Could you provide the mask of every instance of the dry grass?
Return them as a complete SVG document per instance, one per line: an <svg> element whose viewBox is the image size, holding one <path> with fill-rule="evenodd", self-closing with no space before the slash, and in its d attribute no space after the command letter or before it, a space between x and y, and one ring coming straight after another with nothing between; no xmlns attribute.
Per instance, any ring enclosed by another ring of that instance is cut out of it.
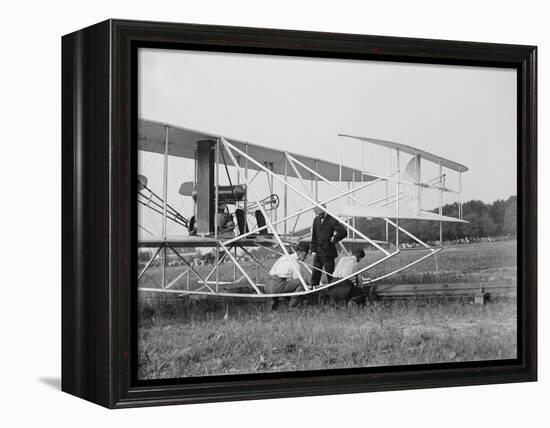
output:
<svg viewBox="0 0 550 428"><path fill-rule="evenodd" d="M182 308L193 303L180 302L181 308L171 315L155 319L154 310L145 316L139 332L139 376L143 379L264 372L431 363L516 358L516 318L515 301L503 300L480 306L459 302L423 302L407 301L388 303L377 303L365 309L354 307L344 309L327 306L309 306L292 310L286 309L271 313L264 305L228 303L228 313L224 304L212 305L196 304L195 308Z"/></svg>
<svg viewBox="0 0 550 428"><path fill-rule="evenodd" d="M283 306L281 310L272 313L267 302L252 302L245 300L216 300L198 301L142 292L139 303L138 363L139 377L145 379L265 372L468 361L516 358L516 299L496 300L484 306L478 306L464 300L414 300L376 303L365 308L354 306L347 308L312 305L290 310ZM434 271L434 261L427 262L393 279L394 283L417 281L431 283L440 281L485 276L496 282L502 275L515 276L515 242L503 242L447 249L438 257L439 273ZM397 267L407 260L394 260L390 263ZM226 275L232 275L232 268L224 266ZM173 268L168 275L175 276L178 268ZM406 252L401 258L417 256ZM393 267L385 266L382 273Z"/></svg>

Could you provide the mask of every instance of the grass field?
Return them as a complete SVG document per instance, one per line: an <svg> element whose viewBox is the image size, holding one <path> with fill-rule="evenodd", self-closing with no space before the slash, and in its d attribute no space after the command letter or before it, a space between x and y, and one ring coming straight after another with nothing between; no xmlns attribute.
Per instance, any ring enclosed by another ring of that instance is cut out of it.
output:
<svg viewBox="0 0 550 428"><path fill-rule="evenodd" d="M406 300L390 302L377 302L364 308L353 306L347 308L313 305L271 312L267 302L217 300L197 301L149 293L140 293L139 305L138 348L139 378L147 379L264 372L450 362L516 358L516 300L508 298L496 299L481 307L465 300ZM482 278L494 282L515 276L516 242L510 241L448 248L438 256L436 273L435 260L430 260L387 280L387 284L478 281ZM410 252L399 256L379 268L381 273L406 263L407 259L419 256ZM153 286L158 283L158 269L144 277L140 286ZM169 278L176 277L178 268L170 268ZM223 274L232 275L232 269Z"/></svg>

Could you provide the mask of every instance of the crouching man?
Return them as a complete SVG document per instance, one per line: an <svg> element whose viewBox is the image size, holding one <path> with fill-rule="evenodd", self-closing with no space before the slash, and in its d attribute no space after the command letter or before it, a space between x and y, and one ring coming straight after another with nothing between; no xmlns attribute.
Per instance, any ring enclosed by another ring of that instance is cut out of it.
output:
<svg viewBox="0 0 550 428"><path fill-rule="evenodd" d="M333 273L333 282L340 281L340 283L327 289L324 294L337 301L344 300L348 305L351 301L355 301L359 304L364 305L369 297L369 292L361 287L359 275L352 276L358 269L359 262L366 256L362 249L357 249L353 251L351 256L341 257ZM341 281L344 277L349 279Z"/></svg>
<svg viewBox="0 0 550 428"><path fill-rule="evenodd" d="M269 273L269 278L265 290L266 294L276 294L289 293L303 290L302 284L297 273L301 268L300 262L304 261L309 251L309 244L300 242L295 249L295 253L290 256L290 261L286 255L281 256L273 265ZM276 310L279 303L279 298L274 296L271 309ZM299 301L297 297L293 296L290 301L290 307L296 306Z"/></svg>

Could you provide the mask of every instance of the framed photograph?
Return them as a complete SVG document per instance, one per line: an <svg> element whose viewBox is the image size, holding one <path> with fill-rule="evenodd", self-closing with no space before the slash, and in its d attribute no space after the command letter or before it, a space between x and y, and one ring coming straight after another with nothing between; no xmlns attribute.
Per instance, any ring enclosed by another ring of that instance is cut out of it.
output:
<svg viewBox="0 0 550 428"><path fill-rule="evenodd" d="M536 194L536 47L498 44L182 24L110 20L62 37L62 154L63 178L62 390L110 408L530 381L536 381Z"/></svg>

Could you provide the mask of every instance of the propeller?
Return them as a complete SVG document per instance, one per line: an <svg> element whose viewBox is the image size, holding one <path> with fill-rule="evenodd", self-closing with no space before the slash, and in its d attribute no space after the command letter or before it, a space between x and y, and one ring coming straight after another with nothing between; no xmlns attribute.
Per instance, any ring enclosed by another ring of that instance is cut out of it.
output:
<svg viewBox="0 0 550 428"><path fill-rule="evenodd" d="M185 182L181 184L179 191L179 194L183 196L192 196L195 189L195 186L193 182L189 181L190 182Z"/></svg>
<svg viewBox="0 0 550 428"><path fill-rule="evenodd" d="M147 187L148 181L147 177L143 175L138 175L138 191L144 190Z"/></svg>

